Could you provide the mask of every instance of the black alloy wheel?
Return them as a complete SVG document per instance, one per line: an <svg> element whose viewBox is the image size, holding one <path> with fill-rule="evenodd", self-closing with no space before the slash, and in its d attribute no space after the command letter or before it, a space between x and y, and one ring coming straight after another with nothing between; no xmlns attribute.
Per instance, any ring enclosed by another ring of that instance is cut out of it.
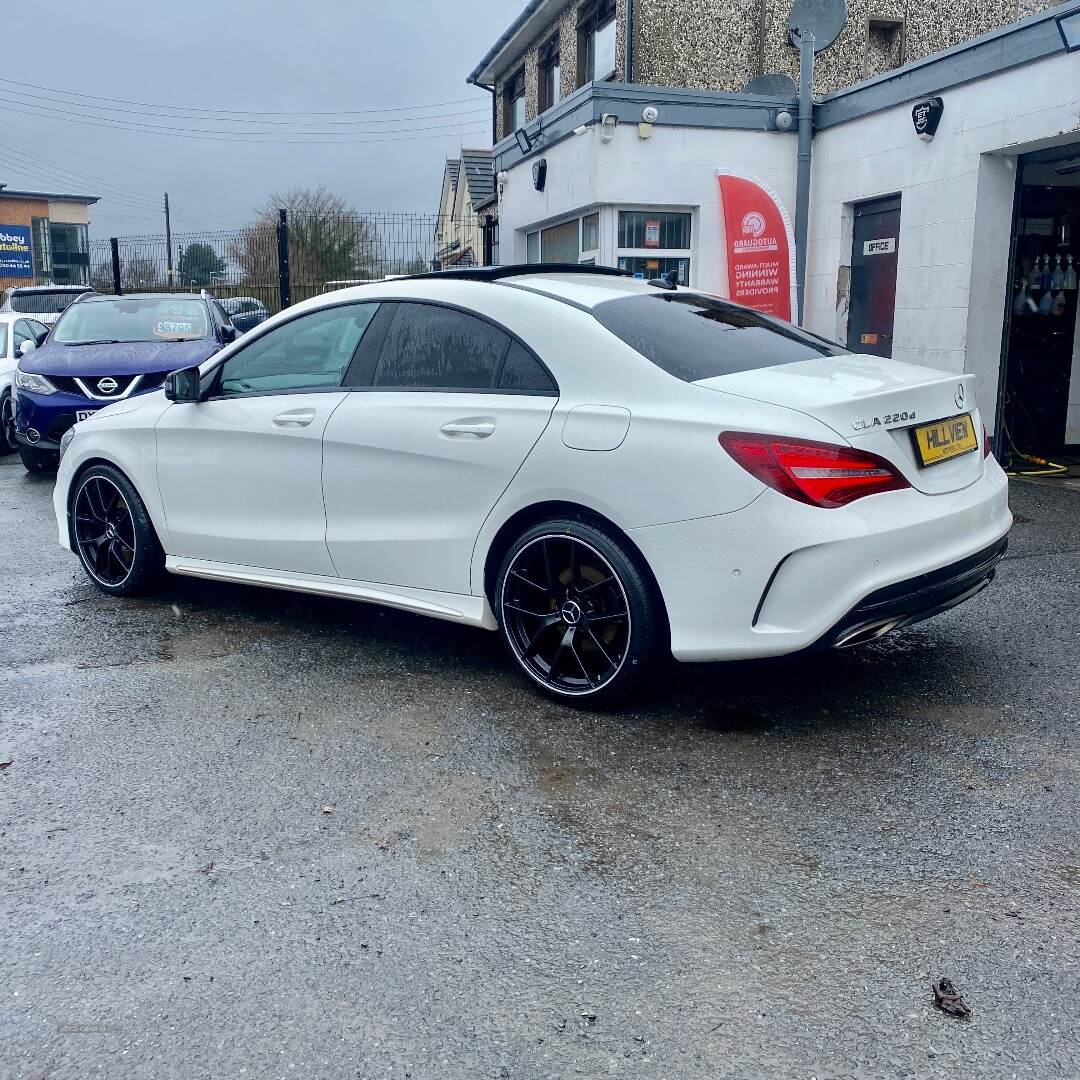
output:
<svg viewBox="0 0 1080 1080"><path fill-rule="evenodd" d="M550 522L527 532L509 552L499 576L498 606L503 636L512 655L537 686L551 697L591 704L610 701L623 694L644 667L652 651L658 622L653 593L630 553L600 529L581 522Z"/></svg>
<svg viewBox="0 0 1080 1080"><path fill-rule="evenodd" d="M103 591L116 595L136 595L148 591L159 582L164 565L164 555L148 514L135 488L124 474L111 465L98 465L90 468L78 478L69 504L72 545L91 580Z"/></svg>
<svg viewBox="0 0 1080 1080"><path fill-rule="evenodd" d="M0 399L0 457L15 453L18 449L18 444L15 437L15 416L14 401L11 394L4 394Z"/></svg>
<svg viewBox="0 0 1080 1080"><path fill-rule="evenodd" d="M135 564L137 545L134 522L130 508L118 486L108 476L94 475L83 481L77 492L74 505L74 532L79 554L88 573L101 584L113 588L123 585L130 576Z"/></svg>

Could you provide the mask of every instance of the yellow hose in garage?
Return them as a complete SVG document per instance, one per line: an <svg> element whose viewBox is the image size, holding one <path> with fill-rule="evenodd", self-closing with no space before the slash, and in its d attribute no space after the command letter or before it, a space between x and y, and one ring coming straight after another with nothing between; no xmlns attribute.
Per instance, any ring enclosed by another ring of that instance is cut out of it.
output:
<svg viewBox="0 0 1080 1080"><path fill-rule="evenodd" d="M1019 470L1007 470L1007 475L1018 477L1033 477L1054 476L1068 473L1070 466L1053 462L1041 457L1024 453L1017 448L1007 424L1003 422L1003 429L1008 440L1012 455L1020 458L1035 465L1037 469Z"/></svg>

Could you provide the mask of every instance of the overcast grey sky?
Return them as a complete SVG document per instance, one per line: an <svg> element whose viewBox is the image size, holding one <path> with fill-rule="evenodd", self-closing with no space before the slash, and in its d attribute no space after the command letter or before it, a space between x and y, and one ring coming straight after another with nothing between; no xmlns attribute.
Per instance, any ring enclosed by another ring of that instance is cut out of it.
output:
<svg viewBox="0 0 1080 1080"><path fill-rule="evenodd" d="M179 5L141 0L103 0L95 4L65 2L50 6L44 35L40 5L6 3L3 18L5 62L0 77L0 181L11 187L102 194L102 201L91 209L91 237L164 231L159 194L169 190L176 230L241 226L274 189L325 184L361 209L436 211L443 160L462 146L490 146L490 94L464 83L476 62L524 7L524 0L325 0L305 4L280 0L187 0ZM156 133L146 127L190 128L188 135ZM332 112L340 115L256 116L280 113ZM126 105L105 98L146 104Z"/></svg>

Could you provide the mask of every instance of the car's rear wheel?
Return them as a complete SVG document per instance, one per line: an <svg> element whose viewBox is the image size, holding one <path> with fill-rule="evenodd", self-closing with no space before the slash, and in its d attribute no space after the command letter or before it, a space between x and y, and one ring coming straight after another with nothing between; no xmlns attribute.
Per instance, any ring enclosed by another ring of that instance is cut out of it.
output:
<svg viewBox="0 0 1080 1080"><path fill-rule="evenodd" d="M21 461L27 472L34 473L41 473L55 471L58 466L59 458L57 453L53 451L45 451L26 446L20 444L18 448Z"/></svg>
<svg viewBox="0 0 1080 1080"><path fill-rule="evenodd" d="M164 564L164 556L148 514L133 485L120 471L111 466L93 466L79 477L71 499L72 531L73 544L89 578L102 591L115 595L137 595L151 590L159 583Z"/></svg>
<svg viewBox="0 0 1080 1080"><path fill-rule="evenodd" d="M17 451L19 447L15 437L15 426L14 403L11 393L5 393L0 398L0 456L10 455Z"/></svg>
<svg viewBox="0 0 1080 1080"><path fill-rule="evenodd" d="M569 703L592 706L607 705L625 696L647 668L655 653L662 619L658 599L636 556L624 543L595 526L578 520L549 520L528 530L511 546L498 573L496 597L501 633L509 652L535 685L548 696Z"/></svg>

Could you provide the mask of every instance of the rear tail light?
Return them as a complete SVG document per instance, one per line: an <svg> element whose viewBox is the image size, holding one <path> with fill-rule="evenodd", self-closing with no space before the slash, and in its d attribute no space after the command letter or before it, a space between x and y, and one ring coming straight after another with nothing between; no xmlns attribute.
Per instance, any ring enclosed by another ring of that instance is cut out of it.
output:
<svg viewBox="0 0 1080 1080"><path fill-rule="evenodd" d="M875 454L845 446L757 433L722 432L718 442L737 463L768 486L798 501L824 508L836 508L868 495L907 488L909 484L890 462Z"/></svg>

